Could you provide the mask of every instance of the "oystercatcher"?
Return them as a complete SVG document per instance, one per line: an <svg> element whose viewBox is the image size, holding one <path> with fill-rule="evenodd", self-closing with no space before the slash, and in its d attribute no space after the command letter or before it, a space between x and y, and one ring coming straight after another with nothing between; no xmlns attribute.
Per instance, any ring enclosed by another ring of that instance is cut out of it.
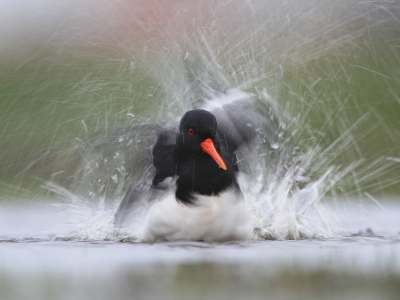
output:
<svg viewBox="0 0 400 300"><path fill-rule="evenodd" d="M120 224L130 224L137 221L137 216L141 219L148 206L152 206L146 216L144 239L150 242L179 240L212 241L220 242L251 239L253 227L247 203L245 201L237 180L240 168L252 173L246 161L260 160L260 166L267 161L272 170L279 160L274 158L278 149L278 145L286 140L286 135L281 133L284 128L279 114L274 107L258 101L248 94L235 90L230 90L214 99L205 100L201 109L195 109L187 112L181 119L178 130L148 130L146 140L157 131L158 135L148 162L156 167L151 180L148 176L149 170L143 177L144 181L135 182L125 195L115 214L116 228L123 228ZM248 157L255 154L259 148L264 149L262 158ZM241 156L238 164L237 155Z"/></svg>
<svg viewBox="0 0 400 300"><path fill-rule="evenodd" d="M226 138L217 130L218 126L216 117L208 111L200 109L187 111L181 120L175 143L169 144L170 139L167 133L161 134L153 149L153 163L157 170L157 173L153 180L153 187L158 188L165 188L166 181L170 182L172 178L176 178L175 187L160 201L152 206L148 216L145 232L145 238L148 242L179 240L189 240L215 242L250 239L252 234L252 226L247 207L236 179L236 174L238 170L235 145Z"/></svg>

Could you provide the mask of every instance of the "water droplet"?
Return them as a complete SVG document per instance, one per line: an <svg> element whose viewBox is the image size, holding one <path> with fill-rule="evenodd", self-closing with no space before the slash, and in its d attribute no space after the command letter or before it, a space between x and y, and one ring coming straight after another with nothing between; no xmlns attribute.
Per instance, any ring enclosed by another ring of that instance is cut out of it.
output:
<svg viewBox="0 0 400 300"><path fill-rule="evenodd" d="M111 176L111 179L116 183L118 183L118 176L119 175L115 174Z"/></svg>
<svg viewBox="0 0 400 300"><path fill-rule="evenodd" d="M276 150L277 149L280 147L279 143L273 143L269 146L271 146L271 148Z"/></svg>

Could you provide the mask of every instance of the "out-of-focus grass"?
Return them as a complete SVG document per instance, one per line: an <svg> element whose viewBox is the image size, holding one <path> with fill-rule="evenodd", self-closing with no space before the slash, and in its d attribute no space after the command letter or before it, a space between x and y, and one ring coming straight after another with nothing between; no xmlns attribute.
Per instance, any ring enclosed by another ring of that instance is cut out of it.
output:
<svg viewBox="0 0 400 300"><path fill-rule="evenodd" d="M145 269L141 267L108 272L97 272L61 273L46 271L40 272L8 273L0 272L0 297L5 300L12 299L106 299L229 299L342 299L398 299L400 288L398 284L400 277L394 274L383 275L334 272L322 268L315 270L307 270L297 267L285 268L273 273L249 266L209 263L178 265L179 266L163 265L150 266Z"/></svg>
<svg viewBox="0 0 400 300"><path fill-rule="evenodd" d="M53 174L61 171L65 172L65 183L78 166L79 154L76 150L97 132L101 135L116 128L126 126L132 123L133 118L144 117L151 118L151 112L160 101L161 89L155 90L154 80L142 69L121 59L81 53L77 56L66 54L58 55L54 52L50 51L37 55L34 50L30 55L21 56L10 62L5 62L4 72L0 73L1 82L0 91L2 98L0 105L1 116L0 120L1 134L0 169L0 178L12 193L11 185L15 186L15 192L37 188L41 184L39 179L49 180Z"/></svg>
<svg viewBox="0 0 400 300"><path fill-rule="evenodd" d="M337 192L400 193L398 176L400 151L400 69L398 13L399 5L395 3L362 3L341 0L303 4L275 1L246 4L240 1L230 1L224 4L211 0L208 6L194 6L192 2L170 5L163 2L153 3L120 1L113 6L105 0L94 5L89 0L80 4L70 1L63 7L58 4L44 4L27 13L21 7L17 18L9 18L10 34L7 28L2 31L0 83L0 179L3 198L26 195L24 191L38 192L42 181L54 180L54 174L60 174L58 184L67 185L80 163L79 149L88 139L104 135L110 130L137 122L142 117L148 120L164 118L163 109L171 103L177 117L186 105L182 90L193 88L187 80L184 65L185 51L205 56L194 69L204 69L203 75L216 71L233 87L256 93L264 89L274 97L288 118L289 127L302 151L314 149L316 153L325 150L324 161L316 157L312 176L317 179L332 164L345 168L355 161L364 161L338 183Z"/></svg>

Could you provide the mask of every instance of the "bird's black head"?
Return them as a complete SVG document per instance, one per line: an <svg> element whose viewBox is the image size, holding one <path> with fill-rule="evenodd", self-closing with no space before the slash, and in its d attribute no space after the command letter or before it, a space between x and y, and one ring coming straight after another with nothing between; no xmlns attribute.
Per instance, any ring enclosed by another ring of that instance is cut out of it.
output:
<svg viewBox="0 0 400 300"><path fill-rule="evenodd" d="M226 166L219 153L219 144L214 142L215 134L216 136L217 124L216 117L211 113L205 110L199 109L187 111L183 117L182 117L179 128L179 133L177 137L177 147L181 160L189 159L192 160L208 154L217 164L222 169L226 170Z"/></svg>
<svg viewBox="0 0 400 300"><path fill-rule="evenodd" d="M179 130L185 139L192 140L196 138L200 140L200 142L208 138L214 139L216 133L217 127L217 122L215 116L211 113L205 110L200 109L197 109L186 112L182 118L179 126Z"/></svg>

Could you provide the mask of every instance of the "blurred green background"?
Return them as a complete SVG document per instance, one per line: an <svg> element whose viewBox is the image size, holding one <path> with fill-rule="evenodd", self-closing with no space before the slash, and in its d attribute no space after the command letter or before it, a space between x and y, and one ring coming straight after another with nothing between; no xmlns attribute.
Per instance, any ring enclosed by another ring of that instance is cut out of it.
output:
<svg viewBox="0 0 400 300"><path fill-rule="evenodd" d="M349 168L338 182L334 193L386 195L397 198L400 193L400 10L398 2L379 3L348 1L208 1L194 4L189 1L121 1L112 3L108 1L65 1L58 3L43 0L21 1L1 3L0 41L0 200L35 197L43 192L40 185L51 180L67 187L81 163L80 151L89 139L106 135L109 131L142 122L180 116L182 111L190 107L190 81L187 75L186 58L194 53L201 58L198 75L217 74L212 80L223 82L225 86L259 94L265 91L278 102L296 142L304 152L311 151L313 156L309 174L317 179L332 164L338 171Z"/></svg>

